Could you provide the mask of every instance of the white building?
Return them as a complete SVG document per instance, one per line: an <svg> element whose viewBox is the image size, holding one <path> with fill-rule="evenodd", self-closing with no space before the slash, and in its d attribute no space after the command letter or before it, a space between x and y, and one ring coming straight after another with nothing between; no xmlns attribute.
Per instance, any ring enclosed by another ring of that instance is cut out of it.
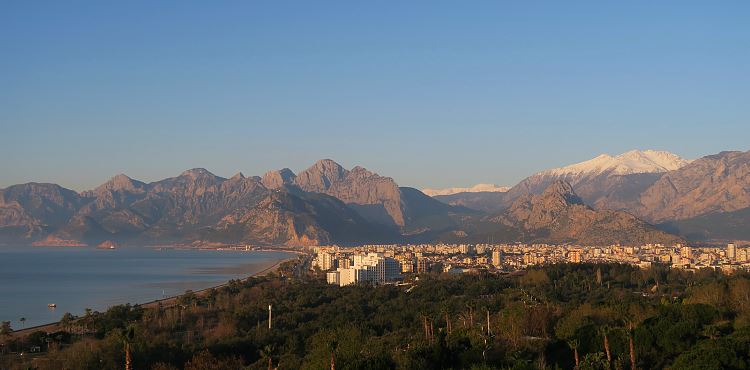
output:
<svg viewBox="0 0 750 370"><path fill-rule="evenodd" d="M319 252L318 255L318 262L321 270L326 271L334 269L336 265L335 253L323 252Z"/></svg>
<svg viewBox="0 0 750 370"><path fill-rule="evenodd" d="M502 251L500 250L494 250L492 253L492 265L498 268L502 266Z"/></svg>
<svg viewBox="0 0 750 370"><path fill-rule="evenodd" d="M354 269L366 269L370 268L375 272L374 281L379 282L383 282L397 280L401 275L401 270L400 263L396 260L390 257L386 257L381 253L369 253L366 255L354 255Z"/></svg>
<svg viewBox="0 0 750 370"><path fill-rule="evenodd" d="M401 277L401 265L395 258L386 257L381 253L369 253L366 255L355 255L353 259L353 266L350 268L340 268L327 274L327 280L329 284L336 284L342 286L359 283L382 283L397 280Z"/></svg>
<svg viewBox="0 0 750 370"><path fill-rule="evenodd" d="M336 285L340 285L340 272L338 271L331 271L333 272L328 272L326 275L328 284Z"/></svg>

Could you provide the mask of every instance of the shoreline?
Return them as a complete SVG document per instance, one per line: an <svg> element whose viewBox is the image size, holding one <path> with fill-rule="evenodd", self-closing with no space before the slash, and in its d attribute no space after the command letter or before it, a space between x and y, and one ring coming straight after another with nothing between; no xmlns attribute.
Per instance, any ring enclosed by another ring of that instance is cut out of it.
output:
<svg viewBox="0 0 750 370"><path fill-rule="evenodd" d="M272 250L266 250L262 252L282 252L294 254L296 256L281 259L275 262L271 265L262 269L243 278L241 280L257 277L264 276L276 271L283 263L298 259L302 253L294 251ZM15 330L11 334L11 338L23 337L37 331L53 332L61 329L58 322L53 322ZM163 304L166 303L172 303L185 293L180 294L140 303L125 302L120 304L131 304L131 306L139 306L145 308L153 308L161 304L165 307L172 307ZM192 292L198 296L202 296L212 289L216 289L229 285L229 280L218 285L213 286L194 291ZM77 320L81 317L77 317Z"/></svg>

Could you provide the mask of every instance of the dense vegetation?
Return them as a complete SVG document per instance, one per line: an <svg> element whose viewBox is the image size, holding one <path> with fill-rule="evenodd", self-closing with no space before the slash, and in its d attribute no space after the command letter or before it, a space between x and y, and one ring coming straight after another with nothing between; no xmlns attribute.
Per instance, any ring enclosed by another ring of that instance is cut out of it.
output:
<svg viewBox="0 0 750 370"><path fill-rule="evenodd" d="M327 369L333 360L337 369L556 369L631 369L631 357L637 369L742 369L750 367L750 278L746 275L725 276L711 270L690 273L657 266L646 271L623 265L598 265L583 264L545 266L512 276L424 274L412 285L371 287L367 286L338 287L326 285L319 276L292 277L293 266L287 264L278 275L239 281L201 295L187 293L174 304L158 307L116 306L103 313L88 313L80 318L65 317L58 333L37 332L22 338L7 338L5 352L27 352L25 356L5 354L0 361L0 368L75 369L122 369L129 360L133 369ZM268 304L273 304L272 330L268 328ZM27 353L34 346L41 346L41 355Z"/></svg>

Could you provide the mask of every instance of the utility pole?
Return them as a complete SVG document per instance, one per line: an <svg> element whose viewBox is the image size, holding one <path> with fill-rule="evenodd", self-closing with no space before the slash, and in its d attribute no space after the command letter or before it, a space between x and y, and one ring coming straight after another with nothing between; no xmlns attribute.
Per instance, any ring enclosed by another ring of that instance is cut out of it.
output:
<svg viewBox="0 0 750 370"><path fill-rule="evenodd" d="M272 326L272 306L273 305L269 304L268 309L268 329L271 330Z"/></svg>

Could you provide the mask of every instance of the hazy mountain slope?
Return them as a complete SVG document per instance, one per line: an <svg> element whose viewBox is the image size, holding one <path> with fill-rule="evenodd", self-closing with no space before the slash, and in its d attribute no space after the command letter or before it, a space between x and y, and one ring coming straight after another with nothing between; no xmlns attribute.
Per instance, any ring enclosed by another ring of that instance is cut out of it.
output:
<svg viewBox="0 0 750 370"><path fill-rule="evenodd" d="M321 245L331 243L353 243L365 241L380 242L392 242L398 240L399 236L391 230L369 223L338 199L322 194L311 194L300 196L285 190L278 190L270 193L255 206L244 209L238 209L221 219L216 226L201 230L201 235L212 240L224 240L229 239L247 243L301 245Z"/></svg>
<svg viewBox="0 0 750 370"><path fill-rule="evenodd" d="M144 196L148 189L147 184L133 179L123 174L119 174L93 190L81 192L81 197L94 200L85 205L89 210L93 211L97 209L114 208L121 206L130 204Z"/></svg>
<svg viewBox="0 0 750 370"><path fill-rule="evenodd" d="M663 176L651 186L640 196L639 205L635 212L648 220L655 222L660 222L685 219L708 214L735 211L750 207L750 152L738 152L723 152L701 158L678 170L670 172Z"/></svg>
<svg viewBox="0 0 750 370"><path fill-rule="evenodd" d="M440 195L433 197L435 199L446 204L465 207L471 209L487 213L493 213L498 212L507 207L507 202L506 200L509 196L507 192L473 192L471 193L460 193L448 195Z"/></svg>
<svg viewBox="0 0 750 370"><path fill-rule="evenodd" d="M690 240L701 241L730 241L741 240L750 241L750 208L745 208L740 210L729 212L707 214L691 218L679 220L669 221L658 225L659 228L672 233L682 235Z"/></svg>
<svg viewBox="0 0 750 370"><path fill-rule="evenodd" d="M451 206L440 202L426 195L417 189L406 187L401 187L402 200L405 213L407 216L407 227L404 232L409 235L415 235L421 233L427 233L432 234L456 228L464 223L468 220L481 215L481 213L464 207Z"/></svg>
<svg viewBox="0 0 750 370"><path fill-rule="evenodd" d="M204 169L192 169L184 172L179 176L144 185L123 175L119 175L93 191L83 193L87 202L79 210L69 224L57 231L54 235L62 238L83 240L92 243L107 239L124 240L142 240L146 241L159 240L171 241L183 239L197 228L215 223L227 213L236 208L256 204L267 191L256 178L246 178L240 174L230 179L225 179L214 175Z"/></svg>
<svg viewBox="0 0 750 370"><path fill-rule="evenodd" d="M618 243L634 245L645 243L672 243L680 241L679 237L664 232L626 212L607 210L595 210L584 204L583 200L575 193L571 185L563 181L556 181L550 185L539 195L527 194L515 200L507 210L484 218L461 230L467 235L464 239L479 242L490 240L506 242L521 241L525 242L568 243L587 245L609 245Z"/></svg>
<svg viewBox="0 0 750 370"><path fill-rule="evenodd" d="M571 185L562 181L557 181L552 184L540 195L527 195L516 200L508 210L492 218L493 221L521 229L525 240L551 242L557 243L568 242L590 245L660 243L672 243L680 241L679 237L664 232L626 212L607 210L595 210L584 204L583 200L575 193Z"/></svg>
<svg viewBox="0 0 750 370"><path fill-rule="evenodd" d="M427 195L432 197L439 196L444 196L456 194L461 193L485 193L500 192L500 193L508 191L510 189L509 187L499 186L495 184L487 184L481 183L471 187L457 187L441 189L431 189L429 188L423 189L420 191Z"/></svg>
<svg viewBox="0 0 750 370"><path fill-rule="evenodd" d="M0 239L11 241L21 238L34 238L63 225L68 222L81 204L81 198L77 193L54 184L28 183L13 186L0 190Z"/></svg>

